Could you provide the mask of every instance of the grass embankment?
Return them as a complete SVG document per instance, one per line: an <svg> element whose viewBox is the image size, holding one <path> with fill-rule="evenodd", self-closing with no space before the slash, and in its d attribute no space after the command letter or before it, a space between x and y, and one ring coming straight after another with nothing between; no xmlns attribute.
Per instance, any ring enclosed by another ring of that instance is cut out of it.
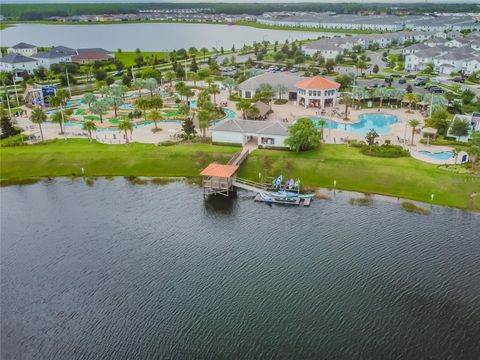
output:
<svg viewBox="0 0 480 360"><path fill-rule="evenodd" d="M212 161L227 162L234 153L238 151L238 148L197 144L190 144L170 146L158 146L147 144L133 143L129 145L107 145L95 142L90 143L84 139L70 139L66 140L58 140L51 143L13 147L0 147L1 168L0 179L19 179L37 177L80 176L82 166L87 176L146 176L169 177L187 177L198 176L200 170Z"/></svg>
<svg viewBox="0 0 480 360"><path fill-rule="evenodd" d="M480 191L480 178L467 174L450 173L434 165L421 162L412 158L377 158L361 154L358 149L340 145L324 145L321 149L302 153L271 150L257 150L253 152L242 167L239 176L258 181L258 174L264 172L264 157L268 156L270 165L269 175L277 175L281 173L288 177L300 178L304 186L331 188L335 179L338 189L381 194L429 202L431 193L435 194L434 204L464 208L473 208L469 198L472 192ZM134 143L129 145L106 145L81 139L56 140L48 144L0 148L1 168L0 177L9 183L26 178L64 176L80 176L82 166L87 176L141 176L164 177L189 177L198 176L200 170L212 161L226 162L238 149L238 147L216 146L201 144L188 144L163 147L147 144ZM480 210L480 195L475 199L474 210Z"/></svg>
<svg viewBox="0 0 480 360"><path fill-rule="evenodd" d="M235 25L246 26L264 29L279 30L299 31L316 32L340 33L351 34L364 34L381 33L385 33L381 31L367 30L344 29L328 28L315 28L301 27L279 26L263 24L251 21L241 21L234 24Z"/></svg>
<svg viewBox="0 0 480 360"><path fill-rule="evenodd" d="M333 180L337 180L337 189L380 194L411 199L426 202L430 202L431 193L435 195L433 202L435 204L463 208L471 208L470 196L472 192L480 192L480 177L466 174L454 174L441 169L435 165L426 163L410 158L379 158L367 156L360 153L359 149L338 145L324 145L321 149L302 153L294 153L282 151L272 151L258 150L252 153L241 170L239 176L256 180L264 168L264 156L268 156L271 166L270 175L276 175L282 173L288 177L300 178L304 186L333 188ZM476 210L480 210L480 196L476 197L474 205Z"/></svg>
<svg viewBox="0 0 480 360"><path fill-rule="evenodd" d="M0 22L0 31L10 27L11 27L15 26L11 24L5 24L7 23Z"/></svg>

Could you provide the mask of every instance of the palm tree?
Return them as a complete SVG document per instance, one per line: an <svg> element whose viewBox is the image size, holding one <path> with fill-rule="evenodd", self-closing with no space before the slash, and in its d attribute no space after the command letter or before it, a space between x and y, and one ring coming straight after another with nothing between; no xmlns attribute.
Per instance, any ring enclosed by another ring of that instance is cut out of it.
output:
<svg viewBox="0 0 480 360"><path fill-rule="evenodd" d="M35 107L31 115L31 121L34 123L38 124L41 136L42 142L44 141L43 131L42 128L41 124L47 120L47 116L42 110L40 107Z"/></svg>
<svg viewBox="0 0 480 360"><path fill-rule="evenodd" d="M117 111L119 107L123 104L124 96L124 87L120 86L113 86L108 88L108 90L106 94L106 100L109 105L113 107L114 111L115 117L117 117Z"/></svg>
<svg viewBox="0 0 480 360"><path fill-rule="evenodd" d="M92 104L92 112L95 114L99 115L100 119L100 121L103 125L103 114L107 112L109 107L108 103L104 100L100 100L102 101L96 101L96 102Z"/></svg>
<svg viewBox="0 0 480 360"><path fill-rule="evenodd" d="M91 93L85 93L82 99L82 101L88 105L89 111L91 111L91 104L95 102L96 100L96 96Z"/></svg>
<svg viewBox="0 0 480 360"><path fill-rule="evenodd" d="M185 116L185 118L188 118L190 115L190 109L189 105L185 104L182 105L178 108L180 109L178 109L181 115Z"/></svg>
<svg viewBox="0 0 480 360"><path fill-rule="evenodd" d="M176 78L176 75L174 71L168 71L165 75L165 79L168 80L170 85L171 85L173 80Z"/></svg>
<svg viewBox="0 0 480 360"><path fill-rule="evenodd" d="M161 114L158 110L153 110L149 112L147 116L147 119L154 122L155 128L156 129L158 129L157 122L159 120L163 120L163 116Z"/></svg>
<svg viewBox="0 0 480 360"><path fill-rule="evenodd" d="M282 100L282 96L288 92L288 87L286 85L282 84L277 84L279 85L274 86L274 90L279 96L279 100Z"/></svg>
<svg viewBox="0 0 480 360"><path fill-rule="evenodd" d="M378 107L382 108L384 99L387 95L387 89L383 88L384 87L379 87L374 90L374 96L380 99L380 106Z"/></svg>
<svg viewBox="0 0 480 360"><path fill-rule="evenodd" d="M60 128L60 134L63 134L64 131L63 126L64 121L66 121L68 120L66 115L64 114L63 116L62 113L60 111L56 111L51 117L51 122L56 123L58 123Z"/></svg>
<svg viewBox="0 0 480 360"><path fill-rule="evenodd" d="M232 78L226 78L226 79L222 81L222 85L226 88L228 89L229 95L230 96L231 96L231 92L238 87L238 83Z"/></svg>
<svg viewBox="0 0 480 360"><path fill-rule="evenodd" d="M236 109L242 111L242 119L245 119L246 117L246 113L251 106L250 102L246 99L242 99L236 103Z"/></svg>
<svg viewBox="0 0 480 360"><path fill-rule="evenodd" d="M156 110L160 110L163 106L163 100L162 98L158 96L155 96L149 100L150 106L150 108L152 108Z"/></svg>
<svg viewBox="0 0 480 360"><path fill-rule="evenodd" d="M480 146L476 145L472 145L468 147L467 152L469 156L469 158L472 164L472 168L473 166L473 164L477 161L479 156L480 156Z"/></svg>
<svg viewBox="0 0 480 360"><path fill-rule="evenodd" d="M199 125L202 132L202 136L205 137L206 135L206 130L210 125L210 121L212 118L212 113L207 109L203 109L198 112Z"/></svg>
<svg viewBox="0 0 480 360"><path fill-rule="evenodd" d="M132 122L128 120L124 120L119 123L118 128L119 132L124 131L126 140L126 143L129 144L128 133L129 130L132 135L133 131L133 122Z"/></svg>
<svg viewBox="0 0 480 360"><path fill-rule="evenodd" d="M413 119L408 122L409 124L412 128L412 135L411 144L413 147L414 143L414 137L416 129L416 127L421 123L418 120L414 119Z"/></svg>
<svg viewBox="0 0 480 360"><path fill-rule="evenodd" d="M326 120L322 119L321 118L318 122L319 127L320 125L320 130L321 140L323 140L324 128L327 124Z"/></svg>
<svg viewBox="0 0 480 360"><path fill-rule="evenodd" d="M64 107L66 107L66 100L70 98L70 97L69 93L65 90L58 90L54 96L50 96L49 99L49 103L51 106L58 107L60 108L61 118L60 129L61 127L61 133L63 133L63 124L65 123L64 112Z"/></svg>
<svg viewBox="0 0 480 360"><path fill-rule="evenodd" d="M135 102L135 107L142 110L142 113L143 111L145 121L147 120L146 115L146 111L151 108L151 100L145 99L137 99Z"/></svg>
<svg viewBox="0 0 480 360"><path fill-rule="evenodd" d="M137 78L133 80L132 85L133 88L139 91L139 97L143 96L141 91L145 86L145 82L144 80L140 78Z"/></svg>
<svg viewBox="0 0 480 360"><path fill-rule="evenodd" d="M96 130L97 128L93 120L88 120L84 122L82 129L88 131L89 135L90 143L92 140L92 132Z"/></svg>
<svg viewBox="0 0 480 360"><path fill-rule="evenodd" d="M150 96L153 97L153 94L156 89L157 89L158 85L158 83L156 79L154 78L149 78L145 80L145 84L147 88L150 92Z"/></svg>
<svg viewBox="0 0 480 360"><path fill-rule="evenodd" d="M409 105L409 111L411 111L412 104L417 102L418 98L416 94L414 93L406 93L404 97L404 101L408 103Z"/></svg>
<svg viewBox="0 0 480 360"><path fill-rule="evenodd" d="M208 53L208 49L204 47L203 46L200 50L200 51L203 55L203 59L205 62L206 57L206 53Z"/></svg>
<svg viewBox="0 0 480 360"><path fill-rule="evenodd" d="M346 93L345 91L342 95L342 99L345 105L345 111L344 120L348 120L348 111L349 103L351 103L353 99L353 97L351 93Z"/></svg>
<svg viewBox="0 0 480 360"><path fill-rule="evenodd" d="M190 75L190 77L194 84L193 85L195 88L196 86L196 82L199 78L197 73L195 72L191 72Z"/></svg>
<svg viewBox="0 0 480 360"><path fill-rule="evenodd" d="M214 100L214 104L216 104L216 94L219 94L220 92L220 90L218 86L219 85L213 84L211 85L210 85L208 90L210 94L213 94Z"/></svg>

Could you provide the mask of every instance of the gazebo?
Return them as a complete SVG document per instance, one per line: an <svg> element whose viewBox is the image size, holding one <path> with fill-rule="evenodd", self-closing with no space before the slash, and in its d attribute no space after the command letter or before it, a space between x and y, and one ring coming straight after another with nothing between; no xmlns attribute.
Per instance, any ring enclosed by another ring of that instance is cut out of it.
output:
<svg viewBox="0 0 480 360"><path fill-rule="evenodd" d="M338 89L340 88L340 84L334 81L321 76L316 76L308 79L301 80L296 83L298 104L307 108L313 107L316 108L322 108L330 106L336 106L337 96L338 98Z"/></svg>
<svg viewBox="0 0 480 360"><path fill-rule="evenodd" d="M200 174L202 177L202 183L204 191L204 195L214 194L219 194L223 195L228 196L232 188L232 184L233 178L239 166L235 165L225 165L214 163L210 163Z"/></svg>

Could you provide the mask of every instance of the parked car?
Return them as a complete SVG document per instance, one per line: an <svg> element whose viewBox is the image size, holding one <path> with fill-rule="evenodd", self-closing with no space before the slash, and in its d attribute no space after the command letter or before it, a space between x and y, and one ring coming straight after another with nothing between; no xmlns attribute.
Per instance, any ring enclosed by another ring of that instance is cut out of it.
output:
<svg viewBox="0 0 480 360"><path fill-rule="evenodd" d="M391 74L390 77L396 78L400 78L403 77L399 74Z"/></svg>
<svg viewBox="0 0 480 360"><path fill-rule="evenodd" d="M115 72L112 76L114 77L123 76L124 72L122 71L119 71Z"/></svg>
<svg viewBox="0 0 480 360"><path fill-rule="evenodd" d="M454 82L463 83L465 82L465 79L460 77L457 77L453 79Z"/></svg>
<svg viewBox="0 0 480 360"><path fill-rule="evenodd" d="M416 74L409 74L405 76L405 78L410 79L416 79Z"/></svg>
<svg viewBox="0 0 480 360"><path fill-rule="evenodd" d="M426 85L426 81L424 80L419 80L415 82L414 85L417 86L422 86Z"/></svg>
<svg viewBox="0 0 480 360"><path fill-rule="evenodd" d="M406 84L407 80L405 79L399 79L398 82L400 84Z"/></svg>
<svg viewBox="0 0 480 360"><path fill-rule="evenodd" d="M437 94L441 94L445 93L445 90L441 88L437 87L438 88L434 88L433 91L431 88L431 92Z"/></svg>
<svg viewBox="0 0 480 360"><path fill-rule="evenodd" d="M379 87L379 84L377 83L370 83L369 86L371 88L375 88Z"/></svg>

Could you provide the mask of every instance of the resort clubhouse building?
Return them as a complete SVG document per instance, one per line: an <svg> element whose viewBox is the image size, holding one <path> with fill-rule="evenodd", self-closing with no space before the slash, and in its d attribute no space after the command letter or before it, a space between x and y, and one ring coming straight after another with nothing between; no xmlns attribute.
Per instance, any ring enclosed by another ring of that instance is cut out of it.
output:
<svg viewBox="0 0 480 360"><path fill-rule="evenodd" d="M285 141L289 135L287 125L279 122L270 122L254 120L244 120L234 119L220 122L211 129L213 143L220 143L236 144L244 146L249 142L252 141L257 143L258 147L268 148L269 147L281 148L286 147Z"/></svg>
<svg viewBox="0 0 480 360"><path fill-rule="evenodd" d="M263 84L270 84L276 92L274 98L284 98L306 108L323 108L332 106L336 106L340 84L321 76L316 76L309 78L283 73L266 73L250 78L239 85L239 95L245 99L254 98L257 90ZM278 85L283 85L286 90L285 94L280 94L277 89Z"/></svg>

